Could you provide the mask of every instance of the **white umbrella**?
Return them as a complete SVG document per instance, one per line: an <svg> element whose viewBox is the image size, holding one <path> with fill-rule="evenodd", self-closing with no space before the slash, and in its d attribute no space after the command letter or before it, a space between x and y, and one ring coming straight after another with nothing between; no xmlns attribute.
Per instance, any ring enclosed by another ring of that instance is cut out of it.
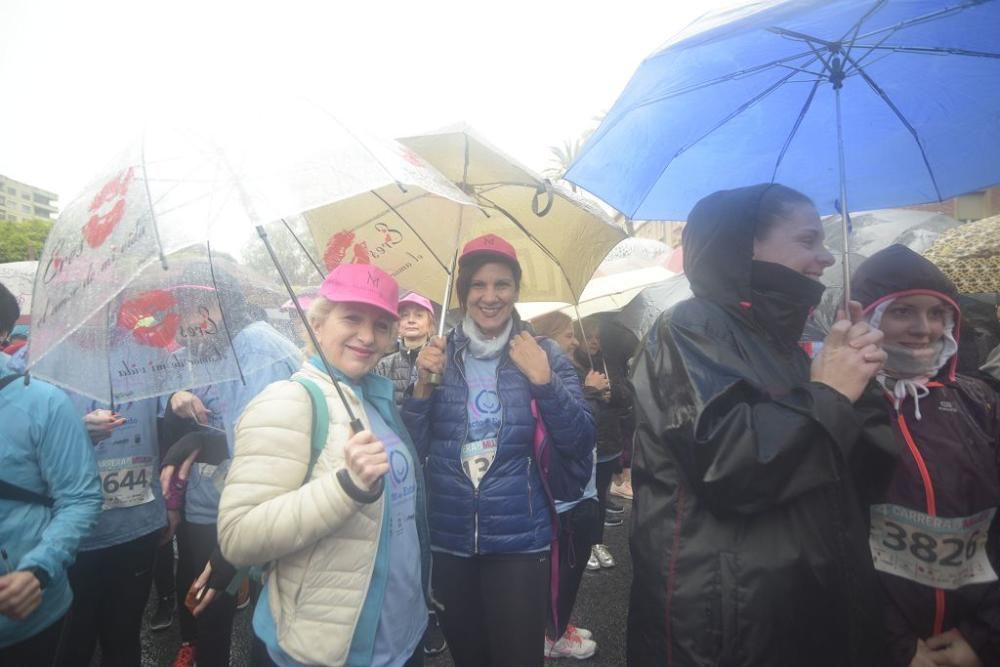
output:
<svg viewBox="0 0 1000 667"><path fill-rule="evenodd" d="M663 267L654 266L593 278L585 287L578 304L569 304L562 302L524 302L517 305L518 311L522 318L529 319L558 310L572 317L580 319L599 312L617 311L625 306L645 288L661 283L676 275Z"/></svg>

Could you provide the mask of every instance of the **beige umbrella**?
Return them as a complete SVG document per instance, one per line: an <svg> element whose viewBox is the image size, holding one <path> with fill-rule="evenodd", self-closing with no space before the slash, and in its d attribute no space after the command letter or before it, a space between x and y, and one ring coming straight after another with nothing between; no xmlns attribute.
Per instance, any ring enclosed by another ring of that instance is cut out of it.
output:
<svg viewBox="0 0 1000 667"><path fill-rule="evenodd" d="M979 221L962 225L947 231L923 254L936 265L953 281L960 292L967 294L1000 292L1000 214Z"/></svg>
<svg viewBox="0 0 1000 667"><path fill-rule="evenodd" d="M466 210L456 239L454 227L444 224L429 232L437 241L438 247L459 249L470 239L489 233L502 237L515 247L524 272L520 296L521 301L551 301L569 304L578 302L588 281L607 253L626 236L597 206L540 176L493 146L468 126L459 125L444 130L398 140L417 153L474 200L482 210ZM444 301L456 305L447 291Z"/></svg>

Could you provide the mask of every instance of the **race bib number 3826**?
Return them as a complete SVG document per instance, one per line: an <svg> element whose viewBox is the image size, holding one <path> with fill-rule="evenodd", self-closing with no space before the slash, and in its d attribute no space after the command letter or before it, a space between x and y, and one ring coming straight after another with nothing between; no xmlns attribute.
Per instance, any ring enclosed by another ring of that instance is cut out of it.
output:
<svg viewBox="0 0 1000 667"><path fill-rule="evenodd" d="M986 549L988 534L996 507L968 517L945 518L931 516L899 505L884 504L871 507L870 547L875 569L935 588L954 590L968 584L996 581L998 577L990 563Z"/></svg>

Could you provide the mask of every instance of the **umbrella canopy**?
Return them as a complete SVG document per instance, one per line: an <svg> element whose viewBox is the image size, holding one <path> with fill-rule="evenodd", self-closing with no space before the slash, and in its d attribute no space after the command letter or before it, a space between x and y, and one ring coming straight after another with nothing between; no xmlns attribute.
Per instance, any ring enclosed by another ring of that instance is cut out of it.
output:
<svg viewBox="0 0 1000 667"><path fill-rule="evenodd" d="M545 300L575 303L598 266L607 253L626 236L597 206L540 176L496 148L466 125L458 125L438 132L400 139L472 198L483 211L465 217L459 229L440 222L441 248L460 248L468 240L491 232L514 245L524 274L520 297L524 301ZM438 283L437 290L405 282L406 286L424 294L435 294L444 283Z"/></svg>
<svg viewBox="0 0 1000 667"><path fill-rule="evenodd" d="M782 182L813 197L821 213L833 212L847 190L852 209L872 209L943 199L1000 182L1000 153L994 147L1000 131L1000 86L1000 54L996 37L1000 32L1000 0L771 0L711 14L674 39L644 61L565 176L634 219L685 219L696 201L712 191L762 182Z"/></svg>
<svg viewBox="0 0 1000 667"><path fill-rule="evenodd" d="M241 378L254 364L273 364L273 355L253 355L244 363L235 358L232 345L247 312L259 320L277 312L290 294L267 251L253 256L244 251L265 246L261 237L289 231L278 221L353 199L380 201L378 192L417 193L469 201L459 190L395 142L383 142L346 128L317 109L293 106L268 114L251 114L252 120L201 129L152 130L65 208L47 238L34 288L34 327L29 364L34 373L102 401L134 399ZM185 333L212 330L218 354L200 354L209 348ZM275 259L281 266L308 259L286 255ZM81 371L84 363L66 363L88 355L87 378ZM140 372L117 374L125 351L124 365ZM185 320L206 310L208 314L185 326ZM263 258L249 269L249 257ZM322 269L311 275L318 283ZM296 244L290 252L303 252Z"/></svg>
<svg viewBox="0 0 1000 667"><path fill-rule="evenodd" d="M968 294L1000 292L1000 215L961 225L947 231L923 254L942 270L956 285L960 292Z"/></svg>
<svg viewBox="0 0 1000 667"><path fill-rule="evenodd" d="M30 323L31 305L31 297L36 270L38 265L38 261L23 261L0 264L0 282L16 297L20 310L20 316L17 323Z"/></svg>
<svg viewBox="0 0 1000 667"><path fill-rule="evenodd" d="M213 254L207 244L169 254L167 271L158 264L149 265L112 299L61 342L45 351L45 355L31 361L33 374L100 401L115 404L240 378L282 359L299 357L298 348L277 330L288 323L271 319L286 296L273 268L269 275L259 274L229 257ZM33 333L31 355L35 354L37 333ZM46 326L36 327L45 342ZM255 350L254 354L239 354L239 350Z"/></svg>
<svg viewBox="0 0 1000 667"><path fill-rule="evenodd" d="M617 321L634 333L639 340L643 339L661 313L680 302L693 296L688 279L683 273L672 277L660 284L642 289L616 316Z"/></svg>
<svg viewBox="0 0 1000 667"><path fill-rule="evenodd" d="M617 274L642 268L657 267L669 268L675 250L663 242L647 238L629 237L622 241L611 250L598 267L594 274L594 278Z"/></svg>
<svg viewBox="0 0 1000 667"><path fill-rule="evenodd" d="M583 318L599 312L617 311L626 305L645 288L661 283L676 275L661 266L652 266L593 278L584 289L579 304L571 304L556 302L518 302L517 309L522 318L529 319L558 310L574 318Z"/></svg>
<svg viewBox="0 0 1000 667"><path fill-rule="evenodd" d="M904 245L921 254L949 229L960 226L960 222L948 216L933 212L899 209L884 209L851 215L853 230L850 236L848 246L850 265L856 267L869 256L893 244ZM843 301L843 275L842 254L834 253L835 264L824 271L822 281L827 287L820 303L814 310L806 325L804 339L812 341L822 341L829 332ZM831 216L823 220L823 224L827 245L833 248L843 247L843 229L839 216Z"/></svg>

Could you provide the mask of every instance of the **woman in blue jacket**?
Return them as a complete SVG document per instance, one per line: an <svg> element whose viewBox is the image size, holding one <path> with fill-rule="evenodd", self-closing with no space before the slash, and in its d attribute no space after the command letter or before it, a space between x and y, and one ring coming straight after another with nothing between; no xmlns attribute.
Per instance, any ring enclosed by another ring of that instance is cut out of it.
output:
<svg viewBox="0 0 1000 667"><path fill-rule="evenodd" d="M549 551L552 534L549 505L534 456L535 421L531 403L536 404L555 454L569 460L588 458L594 445L594 424L574 368L551 339L535 339L514 314L522 273L514 248L499 236L488 235L469 241L460 257L456 288L465 319L446 339L436 338L417 356L418 377L410 399L403 404L403 418L426 464L429 524L434 561L432 589L441 608L441 625L457 667L542 666L549 591ZM432 373L443 379L438 386L430 383Z"/></svg>

